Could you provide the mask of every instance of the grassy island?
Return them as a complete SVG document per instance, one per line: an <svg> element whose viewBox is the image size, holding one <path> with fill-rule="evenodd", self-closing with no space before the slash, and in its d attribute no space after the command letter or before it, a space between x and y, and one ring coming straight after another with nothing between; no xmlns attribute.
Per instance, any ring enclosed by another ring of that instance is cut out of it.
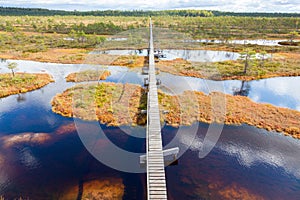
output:
<svg viewBox="0 0 300 200"><path fill-rule="evenodd" d="M246 80L246 81L266 78L286 76L300 76L300 53L281 53L279 54L275 54L273 59L255 60L251 61L248 68L246 74L244 71L245 65L243 60L230 61L214 62L191 62L181 59L177 59L170 61L159 61L156 66L162 71L178 75L217 80Z"/></svg>
<svg viewBox="0 0 300 200"><path fill-rule="evenodd" d="M61 94L55 96L52 101L52 110L57 113L67 117L77 117L86 120L98 120L102 123L114 126L129 124L145 124L145 117L139 113L142 109L146 109L146 97L143 90L139 85L127 84L103 83L99 84L95 83L89 84L81 84L68 89Z"/></svg>
<svg viewBox="0 0 300 200"><path fill-rule="evenodd" d="M295 52L283 53L285 52L272 54L272 58L266 56L263 58L252 59L248 61L248 66L245 73L245 60L240 59L236 60L231 60L216 62L192 62L179 58L172 60L156 60L156 66L160 71L173 74L175 75L209 79L214 80L245 80L245 81L262 79L274 77L300 76L300 53ZM144 56L132 55L108 55L89 55L88 61L97 61L102 64L107 64L115 66L123 66L131 68L140 68L147 65L148 61L148 58Z"/></svg>
<svg viewBox="0 0 300 200"><path fill-rule="evenodd" d="M66 81L69 82L78 82L91 81L106 80L107 77L111 75L110 71L106 70L84 70L86 71L82 71L74 73L69 74L66 78Z"/></svg>
<svg viewBox="0 0 300 200"><path fill-rule="evenodd" d="M216 69L222 79L235 79L248 80L280 76L299 76L299 54L299 32L296 27L299 21L299 14L290 14L291 18L285 14L280 17L273 17L279 14L272 14L266 18L254 15L236 16L226 13L222 16L211 14L205 17L193 14L182 16L177 14L166 17L164 12L153 16L155 41L155 47L162 49L186 49L217 50L242 53L245 49L249 48L259 53L273 54L274 59L259 61L251 64L247 74L243 74L243 61L230 61L211 63L194 63L173 61L169 62L161 61L160 69L177 75L216 79L216 77L207 70ZM19 12L17 16L0 16L0 59L28 60L57 63L66 63L75 64L88 63L106 64L131 67L141 67L145 65L146 61L145 57L119 55L112 58L96 58L110 55L92 55L88 54L95 50L99 51L113 49L143 49L148 48L147 24L149 15L111 16L48 16L22 16ZM280 45L274 44L274 46L250 44L236 44L230 42L236 40L278 40ZM202 42L194 42L200 38Z"/></svg>
<svg viewBox="0 0 300 200"><path fill-rule="evenodd" d="M160 92L159 97L160 109L170 111L165 114L161 114L161 120L172 126L189 125L197 121L208 123L224 123L230 125L235 125L246 124L272 131L281 132L292 137L300 139L300 126L299 124L300 112L293 110L274 106L269 104L255 103L246 97L227 95L218 92L214 92L207 95L201 92L187 91L180 95L172 96ZM86 120L98 120L102 123L114 126L125 125L144 125L146 122L146 116L141 111L146 109L147 97L144 89L137 85L128 84L102 83L100 84L84 84L75 86L54 97L52 101L52 110L57 113L69 117L77 117Z"/></svg>
<svg viewBox="0 0 300 200"><path fill-rule="evenodd" d="M28 73L16 73L13 77L12 74L8 74L4 73L6 74L0 74L0 98L15 94L23 93L34 90L38 89L54 81L50 75L42 73L38 74Z"/></svg>
<svg viewBox="0 0 300 200"><path fill-rule="evenodd" d="M209 79L216 80L244 80L248 81L274 77L291 76L300 76L300 53L275 53L272 58L256 59L249 61L249 65L245 74L245 66L244 60L231 60L219 62L192 62L179 58L172 60L157 60L156 66L160 71L170 73L175 75ZM141 67L145 65L144 63L147 63L147 57L141 56L126 56L122 56L116 57L114 61L110 63L111 65L122 66L131 67L129 68L137 67Z"/></svg>

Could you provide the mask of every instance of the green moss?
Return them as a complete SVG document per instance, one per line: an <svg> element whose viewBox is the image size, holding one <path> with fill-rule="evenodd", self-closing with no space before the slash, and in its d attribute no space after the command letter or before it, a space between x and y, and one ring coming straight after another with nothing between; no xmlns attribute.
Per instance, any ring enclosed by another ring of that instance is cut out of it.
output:
<svg viewBox="0 0 300 200"><path fill-rule="evenodd" d="M142 95L140 100L140 104L139 109L142 110L147 110L147 94L145 93L143 94Z"/></svg>
<svg viewBox="0 0 300 200"><path fill-rule="evenodd" d="M14 77L12 74L0 74L0 90L1 92L0 97L8 96L9 95L21 93L29 91L40 88L49 83L53 81L49 75L47 74L34 74L16 73Z"/></svg>
<svg viewBox="0 0 300 200"><path fill-rule="evenodd" d="M116 95L121 91L116 90L116 86L112 85L103 84L99 84L94 88L95 90L95 101L97 106L99 107L103 107L106 103L110 102L112 98L112 94Z"/></svg>
<svg viewBox="0 0 300 200"><path fill-rule="evenodd" d="M250 61L247 69L247 73L244 73L244 61L242 60L217 62L209 63L193 62L186 65L185 66L174 63L175 64L170 63L168 67L161 66L160 69L162 71L170 72L174 74L189 76L193 76L202 78L217 79L243 79L248 80L264 78L278 76L296 76L300 74L300 61L295 58L289 59L267 59L263 60L255 59ZM172 70L169 68L172 67Z"/></svg>

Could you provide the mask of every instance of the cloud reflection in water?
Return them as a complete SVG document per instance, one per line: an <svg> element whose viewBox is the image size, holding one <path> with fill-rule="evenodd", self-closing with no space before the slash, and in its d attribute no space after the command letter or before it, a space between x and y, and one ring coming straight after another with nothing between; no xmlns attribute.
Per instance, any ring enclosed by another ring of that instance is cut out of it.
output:
<svg viewBox="0 0 300 200"><path fill-rule="evenodd" d="M277 133L269 132L251 126L243 125L241 129L239 125L235 127L226 126L222 133L221 137L214 150L230 156L235 157L242 166L249 168L253 167L258 164L263 164L277 168L282 168L285 172L294 176L300 179L300 171L299 167L300 161L300 141ZM193 145L189 148L193 151L200 151L203 144L203 140L202 136L198 134L198 135L194 140ZM180 136L180 143L183 145L190 143L186 141L193 139L189 135L187 130L187 134Z"/></svg>

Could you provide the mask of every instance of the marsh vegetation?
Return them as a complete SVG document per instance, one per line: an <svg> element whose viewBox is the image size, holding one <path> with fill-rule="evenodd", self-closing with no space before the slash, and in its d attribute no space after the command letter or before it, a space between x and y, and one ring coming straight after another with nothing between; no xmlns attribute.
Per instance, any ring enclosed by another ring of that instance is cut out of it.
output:
<svg viewBox="0 0 300 200"><path fill-rule="evenodd" d="M256 103L252 101L247 97L227 95L219 92L213 92L207 95L201 92L186 91L182 94L174 96L159 92L159 102L161 111L169 111L165 114L161 114L161 121L165 121L169 125L177 127L181 125L190 125L198 121L208 123L221 123L237 125L247 124L271 131L281 132L287 135L300 139L300 127L298 123L300 112L298 111L278 107L268 104ZM67 117L75 117L86 120L95 120L111 126L132 125L146 125L146 115L140 111L147 109L147 96L145 90L139 86L130 84L101 83L101 84L94 83L92 84L81 84L67 90L62 93L55 96L52 101L52 110L57 113Z"/></svg>
<svg viewBox="0 0 300 200"><path fill-rule="evenodd" d="M15 73L13 77L12 74L8 74L4 73L5 74L0 74L0 98L15 94L23 93L37 89L38 89L54 81L50 75L46 74L41 74L21 73Z"/></svg>

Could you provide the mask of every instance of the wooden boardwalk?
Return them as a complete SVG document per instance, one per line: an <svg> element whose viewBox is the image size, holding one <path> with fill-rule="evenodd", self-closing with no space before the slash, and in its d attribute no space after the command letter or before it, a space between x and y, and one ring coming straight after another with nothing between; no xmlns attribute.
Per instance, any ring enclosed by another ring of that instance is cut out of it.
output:
<svg viewBox="0 0 300 200"><path fill-rule="evenodd" d="M149 53L149 75L148 79L149 85L148 87L147 112L146 151L147 182L147 196L148 200L156 199L167 199L167 194L165 172L164 161L162 145L161 126L160 121L160 116L158 100L157 85L157 81L155 71L154 50L153 41L152 26L152 22L150 18L150 30Z"/></svg>

